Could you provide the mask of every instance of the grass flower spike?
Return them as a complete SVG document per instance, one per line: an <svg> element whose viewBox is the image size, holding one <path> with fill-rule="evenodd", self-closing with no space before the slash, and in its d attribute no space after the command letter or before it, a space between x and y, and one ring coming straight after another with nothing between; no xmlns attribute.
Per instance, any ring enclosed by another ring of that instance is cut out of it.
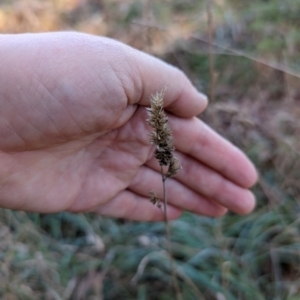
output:
<svg viewBox="0 0 300 300"><path fill-rule="evenodd" d="M180 167L178 160L174 157L173 153L175 149L173 144L173 140L172 133L170 127L168 123L168 118L164 111L163 105L163 101L165 89L161 91L150 97L150 108L147 108L148 112L149 119L147 120L148 124L154 129L151 133L151 143L157 146L156 147L154 154L160 165L161 166L168 166L168 170L165 177L170 177L175 176Z"/></svg>
<svg viewBox="0 0 300 300"><path fill-rule="evenodd" d="M158 160L161 171L163 191L163 197L162 201L164 209L163 210L166 229L166 234L170 259L172 278L177 300L181 300L182 299L176 276L172 254L172 251L170 239L170 233L167 215L167 206L166 187L165 182L167 178L175 176L177 172L181 167L177 159L173 154L174 150L173 138L171 129L168 123L168 118L164 111L163 104L165 89L150 97L150 108L147 108L148 112L148 117L147 122L152 128L151 137L150 142L156 146L154 153L155 158ZM154 192L152 190L150 193L151 202L161 208L160 201ZM163 170L165 166L168 170Z"/></svg>
<svg viewBox="0 0 300 300"><path fill-rule="evenodd" d="M148 121L149 125L153 128L151 135L151 143L156 145L155 156L161 166L168 166L172 160L174 148L171 130L168 124L168 118L165 113L163 107L163 102L164 90L151 96L150 100L151 106L148 110L149 117Z"/></svg>

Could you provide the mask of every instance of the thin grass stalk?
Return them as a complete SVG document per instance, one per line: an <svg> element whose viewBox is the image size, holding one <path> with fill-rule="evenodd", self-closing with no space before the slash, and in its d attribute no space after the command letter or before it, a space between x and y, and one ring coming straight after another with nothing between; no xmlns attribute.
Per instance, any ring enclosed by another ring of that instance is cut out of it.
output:
<svg viewBox="0 0 300 300"><path fill-rule="evenodd" d="M214 61L213 40L213 34L214 36L213 28L213 18L211 6L211 0L207 0L206 10L207 18L208 37L209 47L209 67L210 79L209 94L209 98L212 105L212 107L215 101L215 78ZM214 109L212 113L213 123L216 124L216 120L215 111Z"/></svg>
<svg viewBox="0 0 300 300"><path fill-rule="evenodd" d="M164 219L166 235L167 245L170 261L170 263L171 275L174 289L178 300L182 300L182 298L179 286L177 279L175 265L172 248L171 245L171 237L170 232L169 221L167 215L167 201L166 188L166 184L167 176L165 176L163 171L163 167L161 165L161 172L163 187L163 204L164 208L163 211L164 215Z"/></svg>
<svg viewBox="0 0 300 300"><path fill-rule="evenodd" d="M167 178L175 176L180 167L178 160L173 154L175 148L174 148L172 132L168 123L168 118L164 111L163 105L163 101L165 89L160 92L150 97L150 108L147 108L149 118L147 121L152 128L151 137L151 143L157 146L153 154L159 163L161 171L163 190L163 204L164 208L163 210L166 232L167 246L170 258L171 276L177 300L182 300L179 285L176 277L175 264L173 259L170 235L170 231L167 213L167 207L166 182ZM160 201L157 197L154 192L150 192L152 203L160 207ZM164 166L168 168L164 174Z"/></svg>

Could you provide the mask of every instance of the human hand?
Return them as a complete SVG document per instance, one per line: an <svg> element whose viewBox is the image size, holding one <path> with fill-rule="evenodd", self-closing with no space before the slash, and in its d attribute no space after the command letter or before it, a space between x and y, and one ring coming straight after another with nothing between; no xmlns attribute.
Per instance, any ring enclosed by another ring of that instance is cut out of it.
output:
<svg viewBox="0 0 300 300"><path fill-rule="evenodd" d="M222 216L228 209L241 214L250 212L256 203L254 197L248 189L257 179L256 170L243 153L212 130L195 116L205 109L207 102L206 97L197 92L182 72L164 62L110 39L75 33L48 33L41 34L5 35L0 36L0 152L0 206L5 208L46 213L62 211L81 212L94 212L99 214L136 220L153 221L163 220L163 212L149 201L149 192L153 190L160 196L162 187L159 166L153 156L153 147L149 143L150 129L146 122L147 115L144 107L149 105L149 96L167 86L165 94L165 108L168 113L178 157L182 166L176 178L167 180L168 206L168 219L177 218L183 210L211 216Z"/></svg>

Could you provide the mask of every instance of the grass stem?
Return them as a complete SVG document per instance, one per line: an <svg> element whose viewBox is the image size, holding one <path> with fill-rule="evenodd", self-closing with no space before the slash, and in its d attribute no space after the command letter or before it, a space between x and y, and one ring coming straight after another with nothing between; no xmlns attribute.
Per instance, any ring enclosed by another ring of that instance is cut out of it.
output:
<svg viewBox="0 0 300 300"><path fill-rule="evenodd" d="M163 187L163 201L164 211L163 209L164 216L164 220L166 232L167 246L170 259L170 263L171 275L174 288L176 295L177 300L182 300L182 298L179 286L176 275L175 265L172 251L170 235L170 230L169 223L167 215L167 205L166 188L166 184L167 176L165 176L163 170L163 166L161 166L161 172Z"/></svg>

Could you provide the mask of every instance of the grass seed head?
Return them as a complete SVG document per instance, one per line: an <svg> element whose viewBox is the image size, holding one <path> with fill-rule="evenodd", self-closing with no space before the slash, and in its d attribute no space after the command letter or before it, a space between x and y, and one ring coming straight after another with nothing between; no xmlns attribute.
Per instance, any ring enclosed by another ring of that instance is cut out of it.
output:
<svg viewBox="0 0 300 300"><path fill-rule="evenodd" d="M153 204L154 205L160 208L161 208L161 202L160 200L152 190L150 193L149 191L150 196L150 200Z"/></svg>
<svg viewBox="0 0 300 300"><path fill-rule="evenodd" d="M158 161L161 166L169 166L172 160L174 159L173 154L174 150L172 133L170 127L168 123L168 118L165 113L163 107L163 101L165 89L155 94L150 96L150 108L147 108L148 112L149 119L147 121L148 123L153 129L151 133L151 143L157 146L154 153L155 157Z"/></svg>

